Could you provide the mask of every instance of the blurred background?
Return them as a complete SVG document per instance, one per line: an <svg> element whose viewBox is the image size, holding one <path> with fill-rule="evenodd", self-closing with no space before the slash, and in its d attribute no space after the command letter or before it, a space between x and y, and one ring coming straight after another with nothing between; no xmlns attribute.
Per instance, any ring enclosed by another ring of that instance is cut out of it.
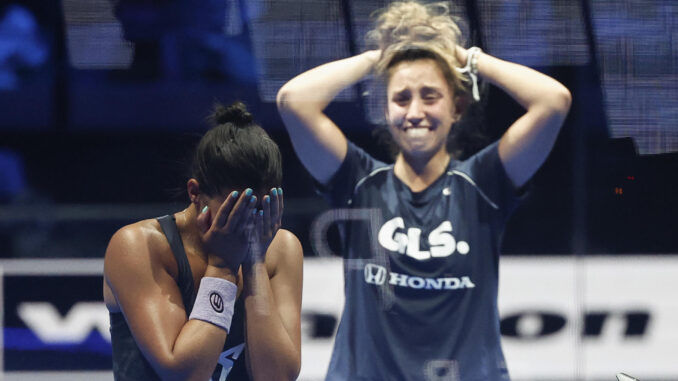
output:
<svg viewBox="0 0 678 381"><path fill-rule="evenodd" d="M374 0L210 0L197 3L181 0L4 0L0 5L0 308L0 379L111 379L108 317L101 301L102 260L109 237L122 225L184 209L187 157L207 126L205 120L214 102L244 101L259 122L280 145L284 157L285 225L302 240L306 261L303 313L304 344L301 380L322 380L343 300L340 261L331 253L337 238L325 201L315 194L310 177L297 160L275 107L275 96L282 83L310 67L362 52L371 12L390 2ZM534 178L530 193L509 223L504 237L500 300L504 345L509 369L516 380L612 380L622 370L642 380L678 380L678 297L678 195L678 3L672 0L456 0L454 9L468 21L469 42L500 58L524 64L551 75L566 85L573 94L573 106L550 158ZM371 135L381 111L369 99L370 83L361 83L344 91L326 111L353 141L384 160L387 152ZM488 114L483 128L488 141L497 139L521 112L519 105L489 85L482 104Z"/></svg>

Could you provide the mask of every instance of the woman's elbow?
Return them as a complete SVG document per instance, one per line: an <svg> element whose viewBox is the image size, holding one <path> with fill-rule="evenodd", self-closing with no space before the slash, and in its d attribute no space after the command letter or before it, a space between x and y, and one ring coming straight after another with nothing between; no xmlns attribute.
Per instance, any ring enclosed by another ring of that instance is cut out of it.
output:
<svg viewBox="0 0 678 381"><path fill-rule="evenodd" d="M299 375L300 371L300 367L295 367L297 368L291 368L284 372L280 374L280 378L278 379L285 381L295 381Z"/></svg>
<svg viewBox="0 0 678 381"><path fill-rule="evenodd" d="M279 373L280 380L291 381L296 380L300 372L301 365L301 361L300 356L297 352L292 355L290 355L282 368Z"/></svg>
<svg viewBox="0 0 678 381"><path fill-rule="evenodd" d="M277 94L276 99L276 104L278 109L281 110L287 106L287 103L289 98L289 94L284 85L282 88L280 88Z"/></svg>
<svg viewBox="0 0 678 381"><path fill-rule="evenodd" d="M287 373L287 379L292 381L297 379L301 369L301 360L300 355L297 354L291 362L289 369Z"/></svg>
<svg viewBox="0 0 678 381"><path fill-rule="evenodd" d="M295 100L295 94L294 90L290 88L289 84L285 84L278 92L276 98L276 104L278 109L280 113L293 113L298 103Z"/></svg>
<svg viewBox="0 0 678 381"><path fill-rule="evenodd" d="M565 117L568 113L570 109L572 102L572 96L570 91L566 87L561 85L554 93L552 100L552 104L553 108L556 113Z"/></svg>
<svg viewBox="0 0 678 381"><path fill-rule="evenodd" d="M275 365L261 368L259 369L251 369L253 378L253 380L258 381L270 380L293 381L299 376L301 365L300 355L296 354L289 356L283 361Z"/></svg>
<svg viewBox="0 0 678 381"><path fill-rule="evenodd" d="M152 365L162 381L183 381L187 380L192 381L198 381L207 379L211 373L209 370L211 366L204 366L207 364L190 364L175 357L169 356L165 358L157 361ZM211 367L212 368L216 365L216 360Z"/></svg>

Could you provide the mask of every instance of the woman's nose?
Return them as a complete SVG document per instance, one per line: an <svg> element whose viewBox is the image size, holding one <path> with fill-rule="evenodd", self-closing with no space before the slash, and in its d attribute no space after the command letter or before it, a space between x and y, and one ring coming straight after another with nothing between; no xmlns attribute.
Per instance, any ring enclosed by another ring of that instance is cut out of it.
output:
<svg viewBox="0 0 678 381"><path fill-rule="evenodd" d="M407 121L412 125L416 125L420 123L424 119L425 115L421 101L414 99L410 104L407 111L406 116Z"/></svg>

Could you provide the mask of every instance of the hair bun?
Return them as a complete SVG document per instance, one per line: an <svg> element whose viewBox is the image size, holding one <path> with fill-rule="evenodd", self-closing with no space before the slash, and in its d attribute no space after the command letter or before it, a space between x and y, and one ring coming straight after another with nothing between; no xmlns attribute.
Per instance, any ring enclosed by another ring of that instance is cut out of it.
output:
<svg viewBox="0 0 678 381"><path fill-rule="evenodd" d="M245 127L253 123L253 115L248 112L246 106L241 101L237 101L226 107L220 104L216 104L213 115L213 120L217 125L222 124L230 123L237 127Z"/></svg>

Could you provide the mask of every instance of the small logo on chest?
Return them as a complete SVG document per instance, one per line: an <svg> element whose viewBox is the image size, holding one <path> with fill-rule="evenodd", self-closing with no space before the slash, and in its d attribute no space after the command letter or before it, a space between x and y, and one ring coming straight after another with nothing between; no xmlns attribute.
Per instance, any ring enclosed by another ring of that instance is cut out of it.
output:
<svg viewBox="0 0 678 381"><path fill-rule="evenodd" d="M388 250L401 253L418 260L446 257L456 252L460 254L465 255L469 253L470 247L468 243L464 241L459 241L451 234L453 229L450 221L443 221L439 226L429 233L428 238L429 250L427 251L420 249L422 230L418 228L413 227L405 229L403 217L396 217L386 222L380 229L378 236L378 240L381 246Z"/></svg>

